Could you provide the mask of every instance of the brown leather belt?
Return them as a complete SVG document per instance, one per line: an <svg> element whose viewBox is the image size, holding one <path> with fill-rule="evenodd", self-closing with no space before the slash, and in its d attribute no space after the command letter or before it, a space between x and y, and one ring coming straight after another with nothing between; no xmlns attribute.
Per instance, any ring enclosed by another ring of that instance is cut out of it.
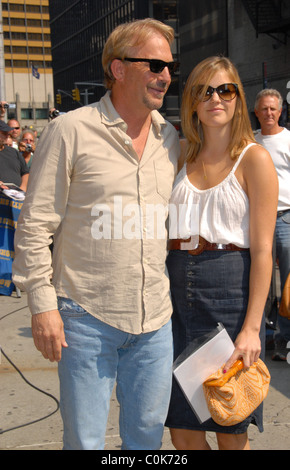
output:
<svg viewBox="0 0 290 470"><path fill-rule="evenodd" d="M230 244L210 243L202 237L199 237L199 242L197 248L193 249L186 250L186 243L190 243L192 240L192 238L184 239L170 239L168 242L168 250L182 250L187 252L192 255L197 255L201 253L206 250L210 250L211 251L215 250L236 251L248 251L248 248L243 248L236 246L238 245ZM182 244L182 249L181 247Z"/></svg>

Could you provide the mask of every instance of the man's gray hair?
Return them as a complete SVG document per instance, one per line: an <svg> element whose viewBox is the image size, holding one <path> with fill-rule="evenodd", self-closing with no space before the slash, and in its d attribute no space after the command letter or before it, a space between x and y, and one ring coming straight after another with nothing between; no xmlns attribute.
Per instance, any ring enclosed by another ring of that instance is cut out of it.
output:
<svg viewBox="0 0 290 470"><path fill-rule="evenodd" d="M260 99L266 96L273 96L277 98L278 98L279 104L279 109L281 109L283 104L283 100L281 95L279 91L275 89L269 89L267 88L262 90L257 94L255 102L255 109L257 109L259 104Z"/></svg>

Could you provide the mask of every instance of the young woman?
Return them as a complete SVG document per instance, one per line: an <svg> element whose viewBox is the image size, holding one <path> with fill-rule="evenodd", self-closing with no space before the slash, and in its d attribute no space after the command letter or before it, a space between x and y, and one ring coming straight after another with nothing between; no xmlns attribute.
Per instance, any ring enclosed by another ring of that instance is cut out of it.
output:
<svg viewBox="0 0 290 470"><path fill-rule="evenodd" d="M176 180L171 199L171 205L187 207L184 219L178 220L177 239L169 241L168 265L174 310L173 323L175 358L179 355L192 340L215 328L219 321L224 325L235 344L235 350L225 365L225 371L239 358L243 358L245 368L251 366L263 352L264 333L263 312L270 284L272 265L272 243L276 217L278 188L276 172L270 156L264 148L256 144L251 128L242 84L237 71L229 59L222 57L211 57L198 64L189 76L184 92L181 113L183 130L186 140L184 146L184 164ZM238 425L227 427L218 426L212 419L200 424L176 382L174 382L167 424L171 429L172 442L177 449L209 449L206 437L206 431L216 432L219 449L249 449L247 430L250 423L255 423L262 432L262 405L247 419ZM194 206L199 210L199 223L196 228L190 219ZM199 246L195 248L185 244L199 235Z"/></svg>

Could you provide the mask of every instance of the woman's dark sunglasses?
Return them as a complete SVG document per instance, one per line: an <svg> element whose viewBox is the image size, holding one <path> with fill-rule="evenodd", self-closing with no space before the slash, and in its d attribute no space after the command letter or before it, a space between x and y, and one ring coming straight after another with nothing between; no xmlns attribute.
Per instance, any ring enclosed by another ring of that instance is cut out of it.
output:
<svg viewBox="0 0 290 470"><path fill-rule="evenodd" d="M164 69L165 67L169 67L168 68L170 75L173 75L177 70L179 66L179 63L174 61L170 62L166 62L161 60L155 59L134 58L125 58L122 60L132 62L145 62L149 63L150 71L154 73L161 73ZM121 60L123 59L118 59Z"/></svg>
<svg viewBox="0 0 290 470"><path fill-rule="evenodd" d="M238 85L233 83L228 83L220 85L216 88L209 86L208 87L204 96L201 101L207 101L212 97L214 92L217 92L218 96L225 101L230 101L234 99L237 96L238 92Z"/></svg>

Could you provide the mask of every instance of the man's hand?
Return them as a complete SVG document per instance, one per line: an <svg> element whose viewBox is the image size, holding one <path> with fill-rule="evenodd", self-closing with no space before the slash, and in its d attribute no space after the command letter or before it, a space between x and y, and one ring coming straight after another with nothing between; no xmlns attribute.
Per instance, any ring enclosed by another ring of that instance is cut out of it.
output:
<svg viewBox="0 0 290 470"><path fill-rule="evenodd" d="M66 342L62 320L58 310L54 310L46 312L32 315L32 334L36 348L41 352L44 357L52 362L59 362L61 358L62 347L68 347Z"/></svg>

